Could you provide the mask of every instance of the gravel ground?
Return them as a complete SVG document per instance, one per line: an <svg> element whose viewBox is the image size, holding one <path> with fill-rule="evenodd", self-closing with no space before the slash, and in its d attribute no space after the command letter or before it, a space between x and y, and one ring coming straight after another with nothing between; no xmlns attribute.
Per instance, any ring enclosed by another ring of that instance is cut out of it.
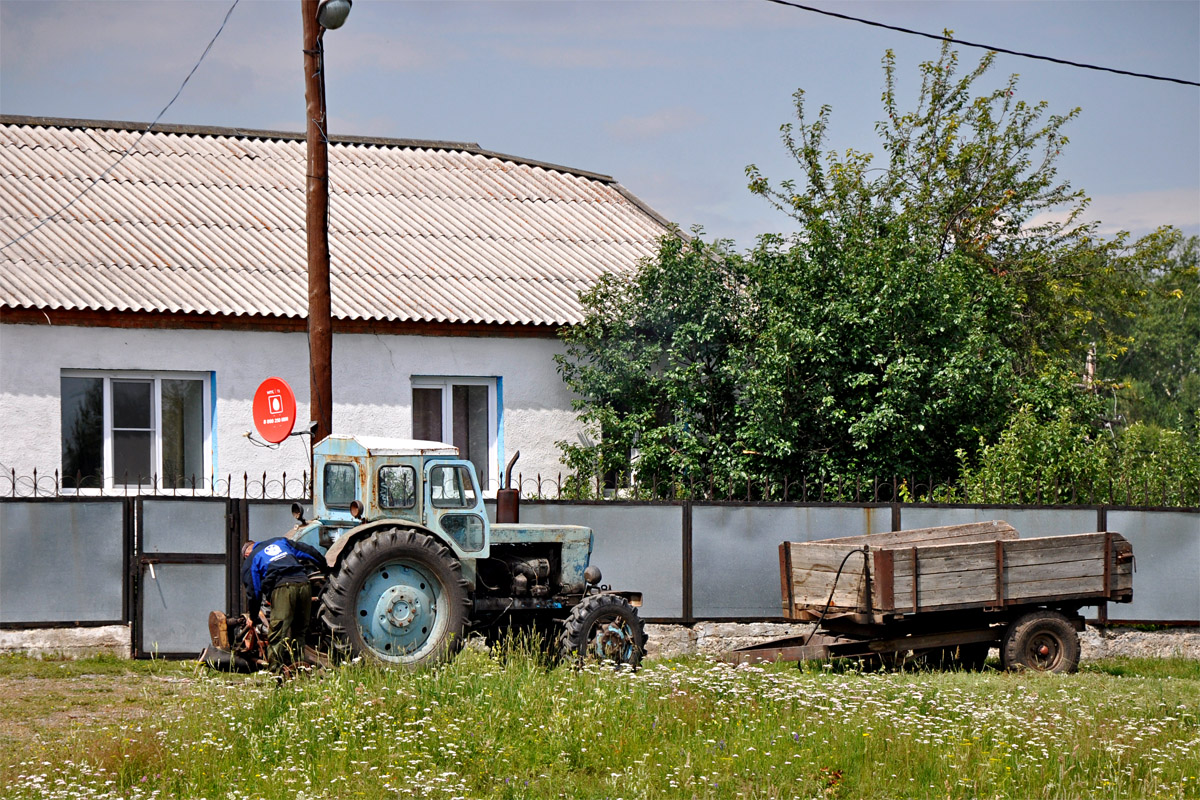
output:
<svg viewBox="0 0 1200 800"><path fill-rule="evenodd" d="M677 625L647 625L649 656L661 658L693 653L712 654L765 642L777 638L807 635L813 626L766 623L721 623L705 622L689 627ZM1200 660L1200 628L1171 628L1149 631L1128 628L1110 627L1105 631L1089 626L1081 636L1081 656L1084 661L1116 656L1135 657L1180 657Z"/></svg>

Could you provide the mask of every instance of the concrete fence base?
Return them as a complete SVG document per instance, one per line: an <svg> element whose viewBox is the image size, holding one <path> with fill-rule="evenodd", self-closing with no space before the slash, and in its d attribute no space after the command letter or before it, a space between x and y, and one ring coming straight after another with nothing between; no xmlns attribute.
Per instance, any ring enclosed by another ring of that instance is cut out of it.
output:
<svg viewBox="0 0 1200 800"><path fill-rule="evenodd" d="M58 628L23 630L0 630L0 654L22 654L38 657L55 657L76 658L103 655L125 658L131 658L131 633L129 625L110 625L112 626Z"/></svg>

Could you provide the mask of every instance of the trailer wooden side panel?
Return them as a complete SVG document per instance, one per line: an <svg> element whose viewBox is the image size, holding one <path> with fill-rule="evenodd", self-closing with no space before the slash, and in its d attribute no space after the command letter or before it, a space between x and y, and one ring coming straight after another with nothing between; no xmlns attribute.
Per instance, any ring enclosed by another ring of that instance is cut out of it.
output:
<svg viewBox="0 0 1200 800"><path fill-rule="evenodd" d="M811 544L837 544L849 547L859 547L866 545L875 548L993 541L998 540L1015 540L1019 538L1018 531L1006 522L999 520L879 533L831 539L814 540Z"/></svg>
<svg viewBox="0 0 1200 800"><path fill-rule="evenodd" d="M1132 598L1132 547L1119 533L1103 532L1021 540L1007 523L985 523L966 530L931 529L899 532L908 536L884 535L804 543L785 543L780 547L781 577L792 576L784 594L784 616L793 620L812 619L829 605L828 614L899 614L972 608L991 609L1022 603L1104 599L1120 601ZM868 542L871 553L859 553ZM971 541L954 541L955 537L968 537ZM841 577L835 581L839 567L843 565Z"/></svg>
<svg viewBox="0 0 1200 800"><path fill-rule="evenodd" d="M802 611L824 608L828 602L832 609L853 611L866 607L870 600L870 594L865 566L866 556L859 548L837 544L788 542L781 545L781 559L790 571L789 596L785 596L784 616L789 619L801 620L808 618Z"/></svg>
<svg viewBox="0 0 1200 800"><path fill-rule="evenodd" d="M1067 536L1006 541L998 546L985 544L945 545L893 550L893 611L910 612L974 606L995 607L1047 597L1101 597L1130 592L1132 587L1132 563L1120 555L1129 545L1120 535L1100 532Z"/></svg>

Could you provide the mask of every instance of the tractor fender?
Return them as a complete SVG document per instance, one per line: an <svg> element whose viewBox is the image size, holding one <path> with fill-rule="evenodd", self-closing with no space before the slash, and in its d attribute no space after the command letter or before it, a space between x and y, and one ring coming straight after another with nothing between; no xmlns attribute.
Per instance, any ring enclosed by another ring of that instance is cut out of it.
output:
<svg viewBox="0 0 1200 800"><path fill-rule="evenodd" d="M342 557L343 552L352 544L377 532L398 527L415 530L428 535L445 545L454 553L453 546L440 534L410 520L402 519L380 519L364 523L348 531L335 541L325 554L327 566L331 569L335 568Z"/></svg>

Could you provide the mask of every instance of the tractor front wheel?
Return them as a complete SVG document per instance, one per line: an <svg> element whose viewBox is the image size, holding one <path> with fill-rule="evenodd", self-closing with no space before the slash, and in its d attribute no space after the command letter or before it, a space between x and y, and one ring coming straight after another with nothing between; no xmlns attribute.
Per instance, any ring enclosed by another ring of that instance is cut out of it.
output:
<svg viewBox="0 0 1200 800"><path fill-rule="evenodd" d="M352 656L369 657L385 664L414 668L439 663L453 655L461 646L469 608L469 586L462 576L461 565L448 549L431 536L412 530L390 529L356 542L330 579L323 597L325 619L337 642Z"/></svg>
<svg viewBox="0 0 1200 800"><path fill-rule="evenodd" d="M574 607L566 622L560 641L560 650L563 658L580 663L587 661L609 661L637 668L643 656L646 638L643 624L636 611L625 598L614 594L595 594L587 597Z"/></svg>

